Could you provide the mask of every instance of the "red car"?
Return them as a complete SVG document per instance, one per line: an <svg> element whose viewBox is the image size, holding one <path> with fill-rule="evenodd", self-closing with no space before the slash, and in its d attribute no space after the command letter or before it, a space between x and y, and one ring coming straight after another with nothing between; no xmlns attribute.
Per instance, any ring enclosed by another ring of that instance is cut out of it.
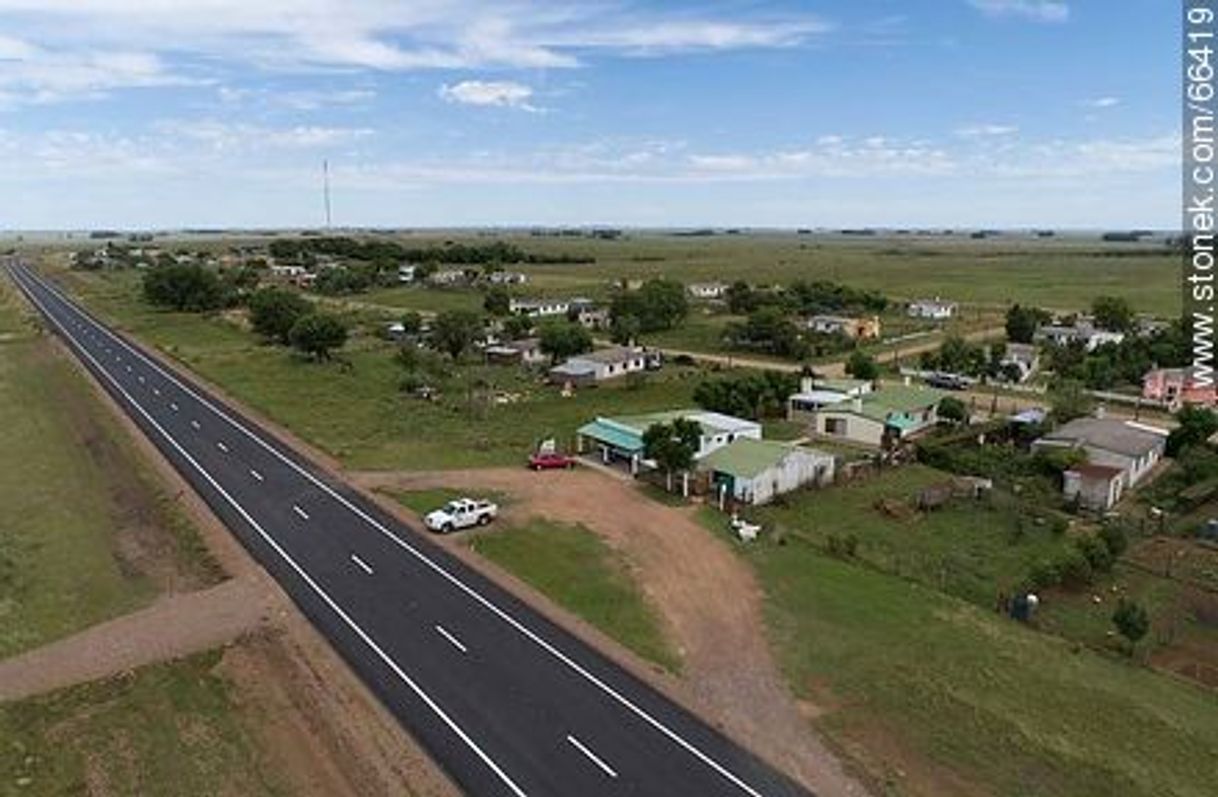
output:
<svg viewBox="0 0 1218 797"><path fill-rule="evenodd" d="M528 463L530 469L537 471L556 469L573 469L576 465L576 459L571 456L555 452L556 453L535 453L530 456Z"/></svg>

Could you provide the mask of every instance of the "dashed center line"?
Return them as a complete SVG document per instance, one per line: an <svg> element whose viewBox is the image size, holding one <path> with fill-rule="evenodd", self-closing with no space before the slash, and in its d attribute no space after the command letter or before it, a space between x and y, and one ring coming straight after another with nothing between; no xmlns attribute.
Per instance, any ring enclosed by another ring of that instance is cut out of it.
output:
<svg viewBox="0 0 1218 797"><path fill-rule="evenodd" d="M154 387L152 390L154 396L160 396L160 390Z"/></svg>
<svg viewBox="0 0 1218 797"><path fill-rule="evenodd" d="M373 569L357 555L353 553L350 558L355 564L363 570L366 574L371 575L374 573Z"/></svg>
<svg viewBox="0 0 1218 797"><path fill-rule="evenodd" d="M309 520L309 515L301 507L297 505L293 505L293 509L296 514L304 520Z"/></svg>
<svg viewBox="0 0 1218 797"><path fill-rule="evenodd" d="M459 640L442 626L437 624L433 627L436 631L463 654L468 652L467 647Z"/></svg>
<svg viewBox="0 0 1218 797"><path fill-rule="evenodd" d="M227 446L222 442L217 442L216 444L218 449L222 452L227 453L229 450Z"/></svg>
<svg viewBox="0 0 1218 797"><path fill-rule="evenodd" d="M199 430L201 428L199 423L197 420L193 420L189 423L195 430Z"/></svg>
<svg viewBox="0 0 1218 797"><path fill-rule="evenodd" d="M176 403L171 402L170 405L169 405L172 411L176 412L180 409Z"/></svg>
<svg viewBox="0 0 1218 797"><path fill-rule="evenodd" d="M572 735L567 735L566 740L574 747L591 761L607 775L612 778L617 778L618 774L602 759L598 756L578 739Z"/></svg>
<svg viewBox="0 0 1218 797"><path fill-rule="evenodd" d="M264 478L258 471L250 469L249 473L256 481L263 482Z"/></svg>
<svg viewBox="0 0 1218 797"><path fill-rule="evenodd" d="M142 385L146 381L144 376L142 375L137 376L138 380Z"/></svg>

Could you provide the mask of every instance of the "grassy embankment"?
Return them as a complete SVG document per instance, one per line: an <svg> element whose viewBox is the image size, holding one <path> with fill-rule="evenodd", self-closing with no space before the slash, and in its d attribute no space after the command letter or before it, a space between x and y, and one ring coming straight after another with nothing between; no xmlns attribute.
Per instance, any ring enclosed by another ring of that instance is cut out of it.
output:
<svg viewBox="0 0 1218 797"><path fill-rule="evenodd" d="M111 414L92 394L86 379L30 324L31 315L9 282L0 283L0 507L0 658L52 640L149 603L162 586L152 573L172 569L182 572L185 584L200 586L218 581L222 575L183 513L176 507Z"/></svg>

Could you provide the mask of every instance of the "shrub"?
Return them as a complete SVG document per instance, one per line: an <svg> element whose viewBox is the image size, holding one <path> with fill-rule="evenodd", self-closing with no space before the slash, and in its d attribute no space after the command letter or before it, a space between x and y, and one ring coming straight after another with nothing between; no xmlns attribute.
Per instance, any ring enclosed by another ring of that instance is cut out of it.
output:
<svg viewBox="0 0 1218 797"><path fill-rule="evenodd" d="M1074 549L1066 552L1059 561L1058 566L1060 571L1061 583L1070 586L1083 586L1091 583L1094 579L1094 571L1087 557L1080 550Z"/></svg>
<svg viewBox="0 0 1218 797"><path fill-rule="evenodd" d="M1114 564L1114 557L1105 543L1098 536L1090 535L1079 539L1076 543L1077 549L1085 558L1094 572L1109 572Z"/></svg>
<svg viewBox="0 0 1218 797"><path fill-rule="evenodd" d="M312 305L296 292L276 287L267 287L254 292L249 299L250 323L254 330L261 335L282 344L290 344L290 332L297 320L310 312Z"/></svg>
<svg viewBox="0 0 1218 797"><path fill-rule="evenodd" d="M1123 525L1116 523L1107 523L1099 530L1099 537L1106 547L1114 560L1119 558L1128 548L1128 535Z"/></svg>
<svg viewBox="0 0 1218 797"><path fill-rule="evenodd" d="M314 312L299 318L292 327L289 335L292 346L318 360L328 360L333 349L341 348L345 344L348 333L346 328L340 319L332 314L321 312Z"/></svg>
<svg viewBox="0 0 1218 797"><path fill-rule="evenodd" d="M175 264L158 266L148 271L143 278L142 287L145 299L152 304L171 308L180 311L204 312L218 309L225 304L225 294L220 279L214 271L195 264L182 265Z"/></svg>

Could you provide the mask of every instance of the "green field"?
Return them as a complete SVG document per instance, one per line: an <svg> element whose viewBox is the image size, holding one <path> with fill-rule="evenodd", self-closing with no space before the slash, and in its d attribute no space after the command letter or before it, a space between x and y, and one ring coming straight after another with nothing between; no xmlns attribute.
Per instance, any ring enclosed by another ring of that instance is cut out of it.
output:
<svg viewBox="0 0 1218 797"><path fill-rule="evenodd" d="M72 288L90 305L149 343L155 344L231 394L358 469L438 469L520 464L539 439L552 436L569 445L577 427L599 414L633 414L691 405L697 369L670 367L634 386L625 382L579 391L569 399L519 368L466 366L442 387L440 400L431 403L399 392L402 371L394 361L392 345L370 337L356 337L344 353L345 362L314 363L301 360L284 349L261 344L236 318L165 312L150 309L138 296L138 275L130 272L106 275L73 273L65 276ZM496 403L495 395L511 398L510 403Z"/></svg>
<svg viewBox="0 0 1218 797"><path fill-rule="evenodd" d="M694 238L638 232L616 241L500 235L530 252L545 254L564 252L595 257L593 264L511 266L531 276L527 290L603 295L612 279L666 276L687 282L741 279L756 283L786 283L796 279L827 279L881 291L899 300L938 295L960 302L1003 306L1013 301L1069 310L1086 308L1097 294L1124 296L1140 311L1174 317L1180 313L1180 259L1157 244L1110 244L1082 239L1036 240L1010 237L981 241L953 238L878 237L859 240L779 234L759 234ZM410 238L411 245L426 243L427 238Z"/></svg>
<svg viewBox="0 0 1218 797"><path fill-rule="evenodd" d="M910 581L826 557L810 542L790 537L780 546L766 540L742 550L764 584L771 637L793 689L820 710L814 722L836 746L860 761L887 794L927 796L989 794L1001 797L1128 797L1172 794L1187 797L1211 795L1218 772L1218 694L1023 627L971 604ZM723 517L708 511L704 521L723 534Z"/></svg>
<svg viewBox="0 0 1218 797"><path fill-rule="evenodd" d="M118 678L70 688L46 696L0 705L0 794L57 796L83 794L145 795L193 797L200 795L286 796L292 791L264 759L230 684L212 671L222 655L217 650L168 664L152 666Z"/></svg>
<svg viewBox="0 0 1218 797"><path fill-rule="evenodd" d="M148 572L168 568L183 575L185 584L200 586L218 581L222 575L203 547L192 526L170 499L106 408L94 398L86 380L22 319L26 310L8 282L0 283L0 507L0 658L45 643L148 603L162 586Z"/></svg>
<svg viewBox="0 0 1218 797"><path fill-rule="evenodd" d="M797 492L786 500L754 513L766 526L825 549L830 535L853 535L858 541L857 557L864 562L887 573L915 580L985 607L994 606L999 592L1012 593L1038 560L1055 557L1072 545L1066 536L1052 533L1049 524L1039 525L1029 522L1020 527L1018 510L1010 497L999 492L990 500L957 499L941 509L927 512L916 511L917 497L922 490L952 478L949 474L913 463L873 478L821 490ZM908 515L892 516L879 509L881 499L894 503Z"/></svg>
<svg viewBox="0 0 1218 797"><path fill-rule="evenodd" d="M472 538L470 548L528 583L561 606L590 623L642 657L669 671L678 671L680 659L664 637L657 614L646 601L621 558L598 537L583 527L533 520L528 525L504 530L497 529Z"/></svg>

